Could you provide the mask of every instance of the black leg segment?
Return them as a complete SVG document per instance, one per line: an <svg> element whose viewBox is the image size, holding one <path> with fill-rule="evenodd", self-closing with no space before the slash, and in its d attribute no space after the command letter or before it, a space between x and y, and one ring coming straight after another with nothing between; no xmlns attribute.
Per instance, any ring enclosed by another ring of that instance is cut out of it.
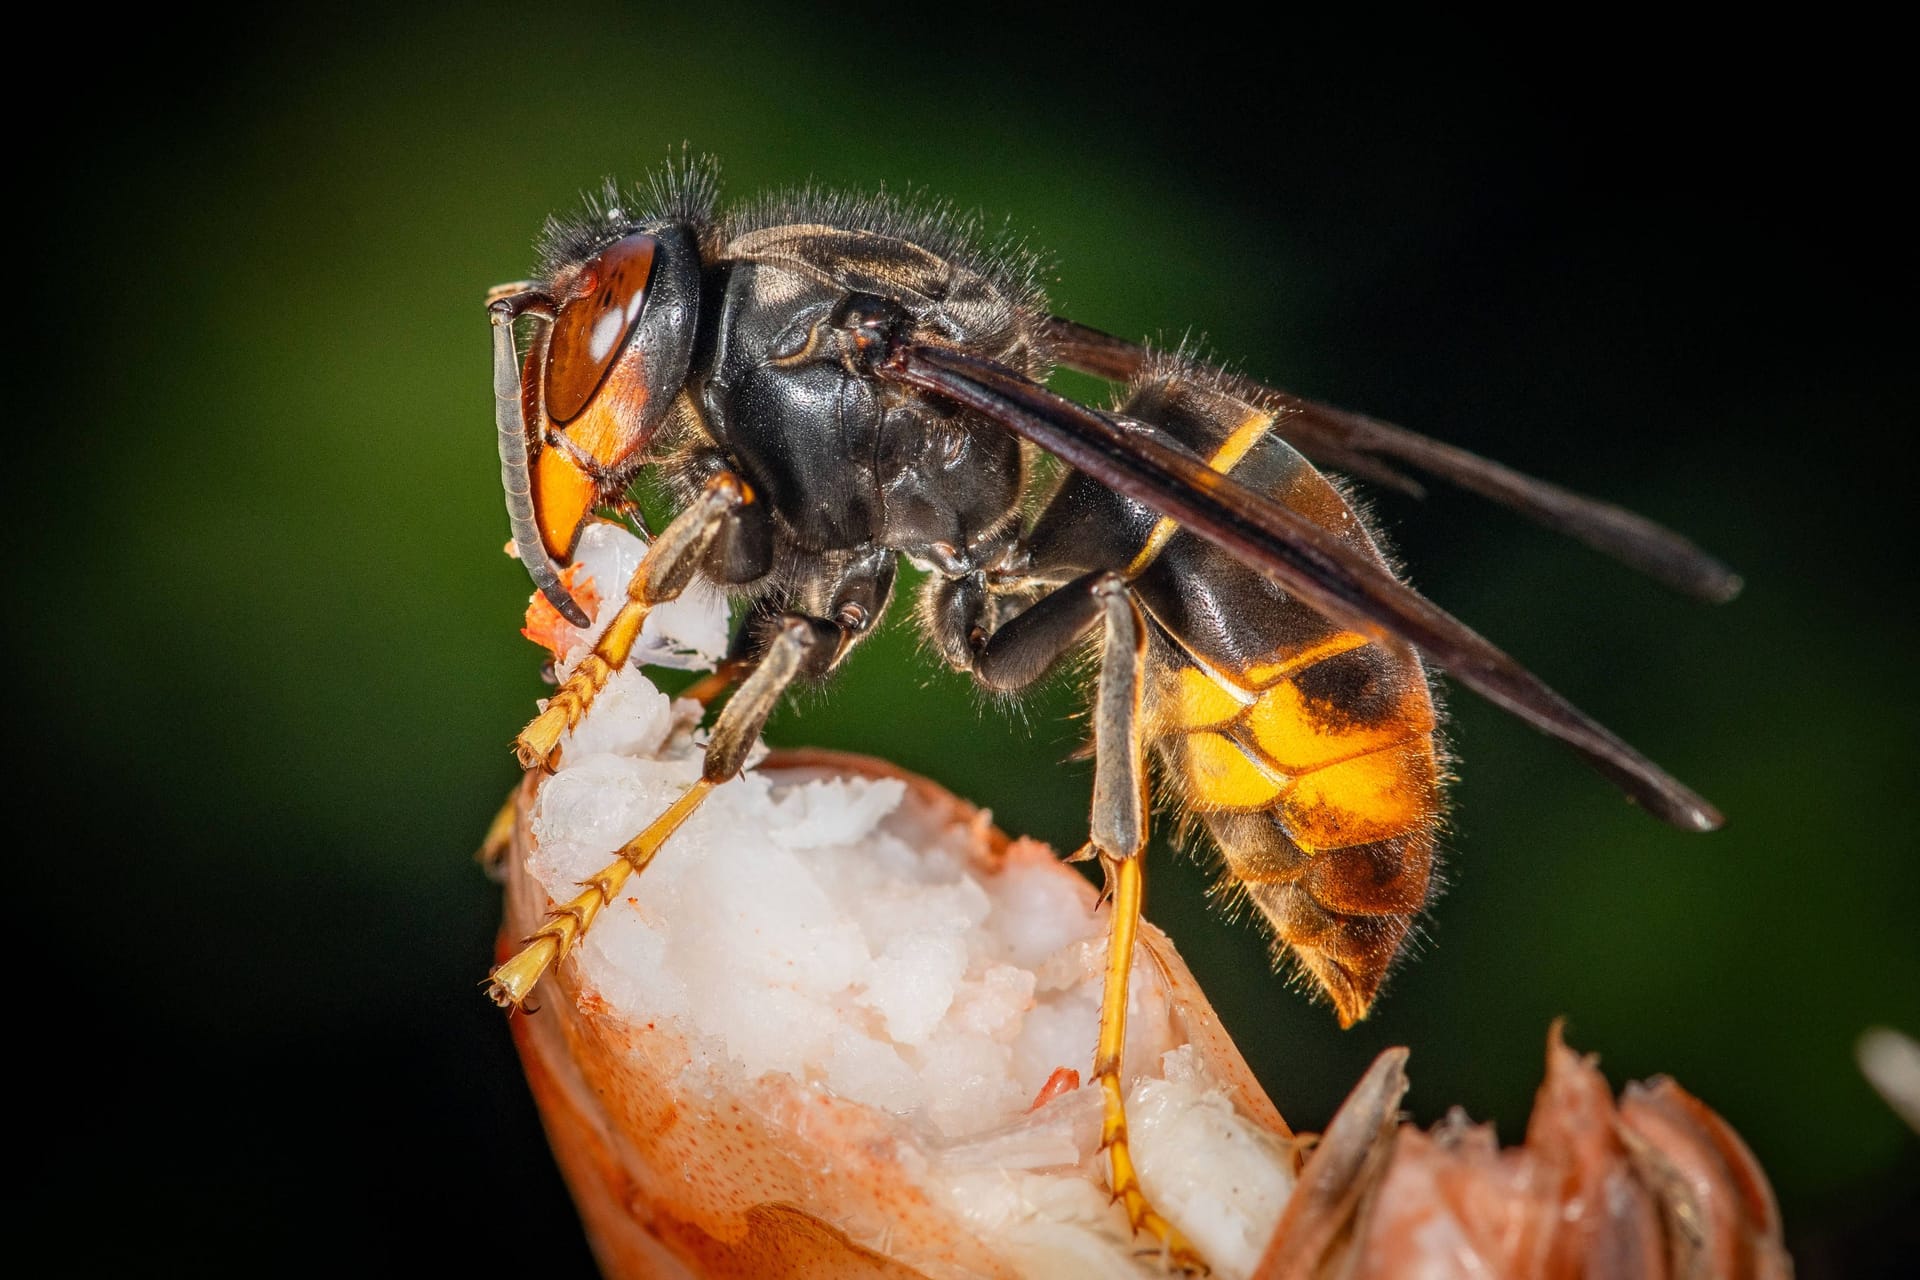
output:
<svg viewBox="0 0 1920 1280"><path fill-rule="evenodd" d="M1039 679L1084 638L1103 612L1103 583L1125 591L1115 574L1103 570L1088 573L1046 594L987 635L983 626L955 615L949 622L954 628L965 627L958 644L943 643L943 648L967 653L970 670L983 685L1000 692L1018 691ZM981 617L992 601L983 591L976 598Z"/></svg>

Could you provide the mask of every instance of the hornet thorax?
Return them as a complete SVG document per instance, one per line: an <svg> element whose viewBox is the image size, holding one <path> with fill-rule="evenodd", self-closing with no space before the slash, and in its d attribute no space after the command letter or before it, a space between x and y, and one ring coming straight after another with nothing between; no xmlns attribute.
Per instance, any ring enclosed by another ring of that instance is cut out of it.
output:
<svg viewBox="0 0 1920 1280"><path fill-rule="evenodd" d="M1020 443L1004 429L960 408L909 395L862 376L847 336L858 323L882 315L917 339L957 347L1044 376L1024 309L985 276L916 244L870 232L801 224L752 231L731 241L703 288L710 356L694 363L707 372L690 387L714 442L769 503L794 551L803 554L882 549L949 572L967 572L1004 542L1021 498L1024 460Z"/></svg>

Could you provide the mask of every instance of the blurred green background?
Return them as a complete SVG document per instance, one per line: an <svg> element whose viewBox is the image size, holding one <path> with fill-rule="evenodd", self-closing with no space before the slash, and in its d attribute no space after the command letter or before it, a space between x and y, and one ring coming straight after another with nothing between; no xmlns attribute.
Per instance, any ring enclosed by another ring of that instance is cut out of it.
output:
<svg viewBox="0 0 1920 1280"><path fill-rule="evenodd" d="M516 772L505 745L544 691L518 621L529 585L505 556L480 293L526 271L539 221L606 174L637 178L684 140L721 158L732 195L799 181L921 187L1009 222L1054 256L1056 308L1123 335L1199 333L1254 375L1446 438L1673 523L1747 573L1738 603L1701 608L1466 496L1377 503L1416 583L1725 808L1729 829L1704 839L1664 830L1546 741L1464 692L1451 699L1460 770L1445 896L1374 1018L1351 1033L1270 976L1260 937L1207 915L1201 869L1157 849L1149 911L1171 931L1287 1117L1316 1129L1382 1046L1412 1045L1412 1113L1428 1123L1456 1103L1520 1136L1552 1018L1618 1082L1668 1071L1729 1118L1771 1171L1806 1276L1889 1266L1920 1185L1917 1146L1858 1076L1851 1045L1869 1024L1920 1032L1914 606L1899 548L1910 531L1913 264L1879 123L1893 100L1868 67L1827 84L1820 50L1589 33L1580 48L1522 55L1452 26L1204 30L1185 12L1124 32L1038 16L885 9L459 8L73 34L91 86L22 118L17 172L45 178L24 200L17 352L29 418L12 472L29 554L13 558L23 793L52 800L64 834L32 839L15 951L28 1025L55 1028L47 1095L64 1137L35 1149L37 1217L108 1214L114 1226L67 1235L69 1257L256 1270L589 1267L519 1078L502 1018L481 995L498 901L469 855ZM898 625L864 649L832 690L783 712L770 740L863 749L928 773L1058 847L1081 840L1088 784L1063 688L1008 719L926 663Z"/></svg>

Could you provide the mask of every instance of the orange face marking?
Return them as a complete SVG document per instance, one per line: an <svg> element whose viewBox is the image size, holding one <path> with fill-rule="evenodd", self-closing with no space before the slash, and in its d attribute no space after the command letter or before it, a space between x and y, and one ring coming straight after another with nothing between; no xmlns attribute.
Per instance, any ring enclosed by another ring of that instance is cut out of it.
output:
<svg viewBox="0 0 1920 1280"><path fill-rule="evenodd" d="M558 447L548 446L536 457L532 470L534 507L540 533L548 554L557 561L564 561L570 556L583 522L596 503L597 484Z"/></svg>
<svg viewBox="0 0 1920 1280"><path fill-rule="evenodd" d="M659 242L652 235L635 234L612 245L559 283L568 292L549 329L529 353L526 392L530 420L541 424L542 445L533 465L533 496L540 533L548 553L558 561L569 557L583 521L603 499L602 489L644 442L649 397L644 360L627 348L643 309Z"/></svg>

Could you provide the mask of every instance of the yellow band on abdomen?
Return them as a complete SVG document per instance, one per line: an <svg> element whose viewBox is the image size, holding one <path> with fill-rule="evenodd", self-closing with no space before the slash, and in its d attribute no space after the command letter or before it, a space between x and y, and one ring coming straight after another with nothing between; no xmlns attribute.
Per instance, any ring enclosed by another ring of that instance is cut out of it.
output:
<svg viewBox="0 0 1920 1280"><path fill-rule="evenodd" d="M1275 419L1272 414L1256 410L1232 431L1208 460L1209 469L1227 474L1240 462L1273 424ZM1151 564L1180 526L1172 517L1163 517L1156 523L1144 545L1127 567L1124 575L1130 579L1135 578Z"/></svg>

